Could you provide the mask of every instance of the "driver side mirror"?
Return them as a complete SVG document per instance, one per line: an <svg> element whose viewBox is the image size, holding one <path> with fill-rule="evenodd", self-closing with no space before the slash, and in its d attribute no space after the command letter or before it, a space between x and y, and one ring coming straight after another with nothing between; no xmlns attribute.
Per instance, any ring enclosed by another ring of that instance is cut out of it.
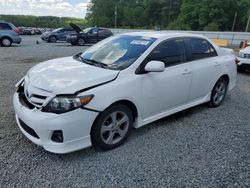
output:
<svg viewBox="0 0 250 188"><path fill-rule="evenodd" d="M165 69L165 63L160 61L151 61L147 63L145 67L145 71L150 72L163 72Z"/></svg>

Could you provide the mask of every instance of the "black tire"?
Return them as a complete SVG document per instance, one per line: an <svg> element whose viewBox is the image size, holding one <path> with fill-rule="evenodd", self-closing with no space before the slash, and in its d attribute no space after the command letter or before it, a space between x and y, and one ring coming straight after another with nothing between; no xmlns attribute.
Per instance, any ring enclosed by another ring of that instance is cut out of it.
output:
<svg viewBox="0 0 250 188"><path fill-rule="evenodd" d="M77 40L77 44L80 46L84 46L85 45L85 41L84 38L80 38Z"/></svg>
<svg viewBox="0 0 250 188"><path fill-rule="evenodd" d="M228 83L224 78L220 78L215 85L212 91L209 103L209 106L213 108L219 107L223 102L226 96L228 87ZM219 94L219 89L221 86L222 88Z"/></svg>
<svg viewBox="0 0 250 188"><path fill-rule="evenodd" d="M0 42L0 44L4 47L10 47L12 44L12 40L11 39L7 37L3 37Z"/></svg>
<svg viewBox="0 0 250 188"><path fill-rule="evenodd" d="M72 42L71 44L72 46L76 46L78 44L76 42Z"/></svg>
<svg viewBox="0 0 250 188"><path fill-rule="evenodd" d="M123 144L128 137L132 129L133 121L133 116L131 111L127 106L120 104L115 105L111 106L104 111L100 114L98 116L93 125L91 132L91 138L92 144L95 148L105 150L110 150L115 148ZM122 118L128 120L122 124L122 122L120 125L118 129L116 125L120 123L115 123L111 120L113 120L113 116L111 115L116 114L115 116L116 122L121 122ZM120 130L121 130L123 136L120 136L119 131ZM112 139L113 143L107 143L107 142ZM103 129L107 129L105 128L111 129L109 130L103 131ZM117 128L113 128L111 128L112 126ZM125 116L121 116L121 114L123 115ZM108 138L113 137L110 139ZM120 116L121 120L119 117Z"/></svg>
<svg viewBox="0 0 250 188"><path fill-rule="evenodd" d="M240 73L244 73L245 71L245 69L239 66L238 68L237 66L237 71Z"/></svg>
<svg viewBox="0 0 250 188"><path fill-rule="evenodd" d="M56 43L57 41L57 37L55 36L50 36L49 38L49 42L52 43Z"/></svg>

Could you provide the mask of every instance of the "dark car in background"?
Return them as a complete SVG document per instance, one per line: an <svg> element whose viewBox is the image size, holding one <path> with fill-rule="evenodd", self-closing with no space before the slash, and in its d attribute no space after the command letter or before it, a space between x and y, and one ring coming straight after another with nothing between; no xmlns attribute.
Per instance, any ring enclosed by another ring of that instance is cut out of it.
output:
<svg viewBox="0 0 250 188"><path fill-rule="evenodd" d="M113 33L108 29L104 28L94 27L86 28L85 30L81 30L78 26L74 24L70 24L70 25L76 32L75 34L71 34L67 36L67 42L71 43L72 45L76 45L83 46L87 43L88 44L94 44L113 35Z"/></svg>
<svg viewBox="0 0 250 188"><path fill-rule="evenodd" d="M51 32L45 32L41 35L41 39L48 42L54 43L58 41L66 41L66 39L67 35L74 34L76 34L75 30L72 28L60 28L56 29Z"/></svg>
<svg viewBox="0 0 250 188"><path fill-rule="evenodd" d="M3 21L0 20L0 45L4 46L5 47L9 47L14 43L20 44L21 42L21 37L19 36L20 32L18 28L16 27L11 23L10 23Z"/></svg>

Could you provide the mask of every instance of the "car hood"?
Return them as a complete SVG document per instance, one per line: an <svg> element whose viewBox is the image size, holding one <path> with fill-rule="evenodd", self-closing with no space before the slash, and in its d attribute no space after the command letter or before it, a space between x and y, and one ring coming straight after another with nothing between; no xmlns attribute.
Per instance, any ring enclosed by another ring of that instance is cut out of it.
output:
<svg viewBox="0 0 250 188"><path fill-rule="evenodd" d="M66 57L64 58L56 59L44 62L39 64L35 66L28 72L27 81L25 79L25 85L27 82L30 86L43 90L56 94L72 94L77 92L77 91L91 87L111 81L115 79L119 73L119 71L105 69L98 67L86 64L76 60L72 57Z"/></svg>
<svg viewBox="0 0 250 188"><path fill-rule="evenodd" d="M78 26L72 23L68 24L78 33L82 32L82 29Z"/></svg>
<svg viewBox="0 0 250 188"><path fill-rule="evenodd" d="M46 36L51 34L51 32L47 31L41 34L44 36Z"/></svg>
<svg viewBox="0 0 250 188"><path fill-rule="evenodd" d="M245 48L241 50L240 51L240 52L246 54L250 54L250 46L249 46Z"/></svg>

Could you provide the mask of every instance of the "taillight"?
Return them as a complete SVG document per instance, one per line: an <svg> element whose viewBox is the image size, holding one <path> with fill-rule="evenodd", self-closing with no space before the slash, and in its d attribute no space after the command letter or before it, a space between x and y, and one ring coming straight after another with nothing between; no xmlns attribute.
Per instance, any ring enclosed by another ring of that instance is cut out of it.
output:
<svg viewBox="0 0 250 188"><path fill-rule="evenodd" d="M238 65L240 62L241 61L237 58L235 58L235 63Z"/></svg>

